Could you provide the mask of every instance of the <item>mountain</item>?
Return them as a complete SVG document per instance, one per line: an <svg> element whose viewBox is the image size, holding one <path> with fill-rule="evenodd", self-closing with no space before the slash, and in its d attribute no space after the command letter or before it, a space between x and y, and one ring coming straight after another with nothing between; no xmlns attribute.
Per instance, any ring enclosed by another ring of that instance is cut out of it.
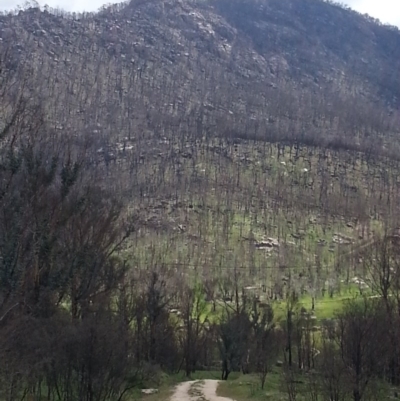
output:
<svg viewBox="0 0 400 401"><path fill-rule="evenodd" d="M98 13L77 15L35 8L0 16L0 379L0 399L95 400L104 401L137 399L143 392L143 400L164 399L164 384L175 383L181 371L189 378L193 372L221 369L226 380L230 371L246 373L247 391L238 375L240 395L294 399L297 393L301 399L390 399L400 381L400 350L398 346L400 298L400 270L398 266L400 222L400 94L400 32L336 5L314 0L137 0L104 8ZM160 384L160 391L152 396L144 388ZM198 395L197 381L188 393Z"/></svg>
<svg viewBox="0 0 400 401"><path fill-rule="evenodd" d="M362 150L372 147L389 152L385 138L391 138L390 151L393 155L397 153L396 135L400 97L400 33L397 28L383 25L342 6L318 0L133 0L127 3L105 7L98 13L69 14L56 10L27 9L16 14L5 14L0 17L1 46L10 50L12 57L8 67L16 74L26 74L29 66L30 86L46 111L47 118L60 128L82 133L89 130L105 140L117 136L128 136L138 131L151 135L174 131L184 123L192 133L296 142Z"/></svg>

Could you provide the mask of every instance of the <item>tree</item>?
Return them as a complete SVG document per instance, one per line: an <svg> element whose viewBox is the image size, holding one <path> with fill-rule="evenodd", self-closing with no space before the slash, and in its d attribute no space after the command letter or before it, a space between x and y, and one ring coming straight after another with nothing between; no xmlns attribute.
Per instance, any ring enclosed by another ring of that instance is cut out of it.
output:
<svg viewBox="0 0 400 401"><path fill-rule="evenodd" d="M195 372L200 354L207 338L207 331L210 327L209 316L208 305L205 299L205 294L204 289L201 283L196 283L194 288L186 287L182 295L182 314L181 316L183 321L181 333L181 343L186 376L188 377Z"/></svg>
<svg viewBox="0 0 400 401"><path fill-rule="evenodd" d="M220 289L223 295L223 313L216 328L218 340L218 347L222 363L222 380L227 380L230 373L241 369L243 373L249 373L249 363L250 349L249 342L251 335L251 325L249 313L249 300L244 290L240 291L240 274L235 266L233 276L221 281L220 284Z"/></svg>
<svg viewBox="0 0 400 401"><path fill-rule="evenodd" d="M298 308L298 297L294 291L289 294L286 303L286 336L287 334L286 350L288 354L288 367L291 368L293 360L293 338L294 330L293 319L295 312Z"/></svg>
<svg viewBox="0 0 400 401"><path fill-rule="evenodd" d="M319 375L319 380L317 380L321 391L328 400L333 401L344 401L346 397L346 373L344 368L343 361L338 351L336 342L334 340L335 336L333 331L334 327L328 325L324 325L322 333L322 342L320 354L318 358L317 374Z"/></svg>
<svg viewBox="0 0 400 401"><path fill-rule="evenodd" d="M245 362L249 344L249 335L251 327L248 315L244 310L239 313L234 313L226 311L226 313L222 320L217 327L218 339L218 346L222 362L222 380L227 380L229 375L232 371L236 371L248 364Z"/></svg>
<svg viewBox="0 0 400 401"><path fill-rule="evenodd" d="M10 382L4 395L11 401L26 396L40 398L45 387L48 400L85 399L89 401L104 401L111 398L121 399L128 389L137 383L141 372L131 351L133 341L131 329L114 303L117 291L125 275L125 265L116 254L131 231L130 221L120 219L124 206L102 187L100 179L95 182L96 172L86 168L86 148L75 148L73 140L57 135L48 125L42 108L34 104L27 89L15 95L12 84L9 92L2 92L0 106L4 106L0 130L0 331L0 379ZM3 87L7 87L7 77L1 76Z"/></svg>
<svg viewBox="0 0 400 401"><path fill-rule="evenodd" d="M365 297L361 299L357 298L347 302L342 312L337 314L337 328L335 334L335 339L339 349L341 361L345 371L348 388L352 395L354 401L360 401L364 399L368 388L381 371L385 360L384 356L387 352L386 343L385 327L379 304L372 300Z"/></svg>
<svg viewBox="0 0 400 401"><path fill-rule="evenodd" d="M250 316L250 322L253 333L252 359L257 373L260 379L261 388L264 389L267 375L273 365L274 365L276 358L280 351L281 342L278 333L275 328L273 311L271 306L267 305L262 308L257 304L256 300L254 300L252 310Z"/></svg>
<svg viewBox="0 0 400 401"><path fill-rule="evenodd" d="M400 350L398 344L398 340L400 333L400 271L398 261L398 256L399 248L398 237L388 235L382 238L378 238L374 243L367 251L363 253L363 267L370 277L370 284L373 291L380 295L384 309L387 325L387 332L391 347L391 351L389 357L389 362L390 380L394 385L398 383L400 379Z"/></svg>

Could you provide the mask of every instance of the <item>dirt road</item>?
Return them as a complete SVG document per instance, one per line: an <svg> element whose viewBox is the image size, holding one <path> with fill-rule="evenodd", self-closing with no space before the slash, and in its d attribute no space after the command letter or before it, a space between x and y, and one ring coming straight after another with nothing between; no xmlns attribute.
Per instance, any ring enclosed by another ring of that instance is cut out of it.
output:
<svg viewBox="0 0 400 401"><path fill-rule="evenodd" d="M217 380L201 380L203 381L196 380L182 383L177 386L173 395L169 401L235 401L229 398L221 397L217 397L216 392L219 381Z"/></svg>

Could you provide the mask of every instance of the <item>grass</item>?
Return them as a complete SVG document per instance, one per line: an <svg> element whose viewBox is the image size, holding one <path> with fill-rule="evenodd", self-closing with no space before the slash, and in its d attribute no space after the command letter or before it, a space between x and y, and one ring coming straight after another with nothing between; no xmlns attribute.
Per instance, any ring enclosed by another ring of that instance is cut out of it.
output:
<svg viewBox="0 0 400 401"><path fill-rule="evenodd" d="M315 325L321 324L323 320L334 318L335 314L341 311L345 302L349 300L360 296L360 290L356 285L352 284L343 287L339 293L334 293L332 297L327 294L323 297L316 297L314 303L314 314L316 317ZM212 322L218 322L222 316L225 310L223 304L217 303L215 312L213 311L212 304L208 303L203 318L207 317L208 321ZM276 322L283 322L286 318L287 306L285 301L270 301L273 308ZM297 308L301 308L303 307L310 313L312 309L312 297L308 294L299 298ZM373 293L369 290L364 290L363 295L370 295Z"/></svg>
<svg viewBox="0 0 400 401"><path fill-rule="evenodd" d="M315 266L317 256L321 267L318 279L322 281L329 279L333 265L348 247L332 244L333 234L339 232L358 240L360 227L352 221L360 216L361 206L369 214L367 198L379 206L383 203L374 201L375 191L367 191L373 182L378 185L379 180L376 176L382 166L372 168L373 175L364 163L347 161L347 155L331 152L328 158L322 162L313 148L303 148L297 158L291 155L288 147L279 158L275 144L241 143L236 152L230 145L223 146L231 158L222 158L212 152L206 144L199 143L195 159L182 159L180 166L182 184L177 186L176 169L165 160L162 169L155 160L156 171L163 175L163 181L159 183L161 192L133 201L144 218L156 220L158 227L146 223L132 240L126 256L133 266L165 265L171 268L205 271L216 277L227 276L233 267L240 268L247 286L255 282L264 282L270 287L288 271L279 267L287 266L294 273L302 273L305 277L309 269ZM276 237L281 243L293 242L279 253L255 250L254 243L245 238L261 240L265 237ZM326 170L329 193L321 209L320 191L321 179L319 171L322 163ZM358 188L358 193L343 194L342 182ZM145 183L151 178L146 175L155 169L143 165L144 170L139 173ZM378 232L382 222L375 220L369 225ZM302 232L302 238L292 238L297 232ZM326 242L325 246L317 245L322 239ZM246 155L248 162L242 162L242 155ZM211 145L218 146L217 141Z"/></svg>
<svg viewBox="0 0 400 401"><path fill-rule="evenodd" d="M217 390L217 395L223 397L227 397L237 401L269 401L267 400L276 401L284 400L285 398L282 391L282 378L279 370L275 370L267 376L267 379L263 391L260 386L260 381L257 375L252 374L246 375L241 375L236 378L231 378L227 381L221 382Z"/></svg>
<svg viewBox="0 0 400 401"><path fill-rule="evenodd" d="M218 396L231 398L236 401L288 401L287 387L284 381L284 378L280 369L276 368L268 375L263 391L261 388L259 378L255 374L241 375L237 378L220 383L217 392ZM298 373L294 379L294 383L296 394L296 400L301 401L309 401L311 396L310 391L309 381L310 376L306 373ZM390 399L388 395L399 391L395 388L391 388L386 382L382 382L378 380L367 390L374 392L370 394L367 391L366 399ZM347 400L351 401L352 397L350 393Z"/></svg>
<svg viewBox="0 0 400 401"><path fill-rule="evenodd" d="M345 301L356 297L360 295L360 289L355 285L348 285L341 289L340 293L336 293L331 297L327 294L323 297L315 297L314 312L317 318L317 323L324 319L330 319L334 317L336 313L342 309ZM284 300L273 303L276 321L284 319L286 315L286 304ZM304 307L307 311L311 311L312 307L312 297L308 294L299 298L298 307ZM366 295L373 294L368 290L364 290L362 294Z"/></svg>

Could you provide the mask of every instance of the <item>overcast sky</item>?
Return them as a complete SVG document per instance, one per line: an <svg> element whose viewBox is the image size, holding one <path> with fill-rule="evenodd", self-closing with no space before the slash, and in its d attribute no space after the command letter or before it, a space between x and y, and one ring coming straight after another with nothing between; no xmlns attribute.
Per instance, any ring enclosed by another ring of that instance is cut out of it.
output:
<svg viewBox="0 0 400 401"><path fill-rule="evenodd" d="M389 23L400 27L400 0L342 0L356 10L363 13L367 13L372 16L379 19L384 23ZM113 3L119 1L101 0L38 0L39 4L43 5L47 4L52 7L60 7L68 11L94 11L96 10L105 3ZM15 7L20 4L24 4L25 0L0 0L0 9L10 9Z"/></svg>

